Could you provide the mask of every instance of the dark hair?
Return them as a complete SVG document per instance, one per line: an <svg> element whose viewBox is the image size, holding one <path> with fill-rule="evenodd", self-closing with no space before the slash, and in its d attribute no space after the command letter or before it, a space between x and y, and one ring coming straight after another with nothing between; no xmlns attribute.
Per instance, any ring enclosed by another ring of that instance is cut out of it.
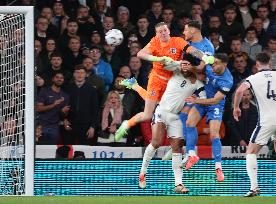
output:
<svg viewBox="0 0 276 204"><path fill-rule="evenodd" d="M142 14L138 16L140 17L137 18L137 22L141 19L145 18L145 20L146 18L149 23L149 20L147 16L148 15Z"/></svg>
<svg viewBox="0 0 276 204"><path fill-rule="evenodd" d="M257 6L257 10L260 8L266 8L269 12L269 6L264 4L259 5Z"/></svg>
<svg viewBox="0 0 276 204"><path fill-rule="evenodd" d="M256 35L257 33L257 31L255 27L251 26L249 26L245 31L245 33L248 33L248 31L254 31Z"/></svg>
<svg viewBox="0 0 276 204"><path fill-rule="evenodd" d="M75 18L69 18L66 23L68 26L68 24L73 22L78 24L77 19Z"/></svg>
<svg viewBox="0 0 276 204"><path fill-rule="evenodd" d="M269 64L270 58L270 57L267 53L263 52L259 53L256 55L256 61L260 62L262 64Z"/></svg>
<svg viewBox="0 0 276 204"><path fill-rule="evenodd" d="M192 27L197 29L200 30L201 30L201 26L199 22L195 20L193 20L188 23L188 27Z"/></svg>
<svg viewBox="0 0 276 204"><path fill-rule="evenodd" d="M50 59L50 60L54 57L58 57L62 58L62 54L58 52L53 52L52 54L51 52Z"/></svg>
<svg viewBox="0 0 276 204"><path fill-rule="evenodd" d="M236 41L240 41L242 44L242 39L238 36L234 36L233 38L232 36L231 43L235 40Z"/></svg>
<svg viewBox="0 0 276 204"><path fill-rule="evenodd" d="M86 73L86 68L81 64L79 64L74 67L74 71L83 69L83 71L84 69Z"/></svg>
<svg viewBox="0 0 276 204"><path fill-rule="evenodd" d="M271 41L276 41L276 35L271 35L273 36L270 36L268 41L273 40Z"/></svg>
<svg viewBox="0 0 276 204"><path fill-rule="evenodd" d="M69 151L72 149L68 146L64 145L65 146L58 147L56 150L56 158L68 158L69 154Z"/></svg>
<svg viewBox="0 0 276 204"><path fill-rule="evenodd" d="M155 3L161 3L163 6L162 0L153 0L151 4L151 6Z"/></svg>
<svg viewBox="0 0 276 204"><path fill-rule="evenodd" d="M56 75L60 74L64 76L64 73L62 71L58 70L54 71L54 72L52 76L53 79Z"/></svg>
<svg viewBox="0 0 276 204"><path fill-rule="evenodd" d="M228 61L229 59L227 54L225 53L217 53L213 56L218 59L223 63L228 63Z"/></svg>
<svg viewBox="0 0 276 204"><path fill-rule="evenodd" d="M233 11L237 12L237 7L235 5L231 4L227 5L224 9L224 13L225 12L228 10L235 10Z"/></svg>

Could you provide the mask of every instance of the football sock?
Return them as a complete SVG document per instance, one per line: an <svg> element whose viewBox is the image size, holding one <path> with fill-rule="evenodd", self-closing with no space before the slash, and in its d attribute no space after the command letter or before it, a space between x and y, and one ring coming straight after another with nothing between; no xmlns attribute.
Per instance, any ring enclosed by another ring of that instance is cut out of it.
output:
<svg viewBox="0 0 276 204"><path fill-rule="evenodd" d="M145 174L147 173L147 169L151 160L155 154L157 149L154 148L151 143L147 146L147 147L144 153L142 167L141 166L141 170L140 172Z"/></svg>
<svg viewBox="0 0 276 204"><path fill-rule="evenodd" d="M251 190L254 190L257 186L258 188L257 176L257 172L258 168L256 154L247 154L246 157L246 167L248 175L250 179L251 185Z"/></svg>
<svg viewBox="0 0 276 204"><path fill-rule="evenodd" d="M215 162L221 162L221 157L222 157L221 155L222 147L221 143L220 138L215 138L213 139L212 140L212 150Z"/></svg>
<svg viewBox="0 0 276 204"><path fill-rule="evenodd" d="M187 127L186 130L187 130L186 133L187 131L186 140L186 152L189 153L189 156L193 156L194 155L190 155L190 152L195 154L195 147L197 143L198 136L197 129L196 127Z"/></svg>
<svg viewBox="0 0 276 204"><path fill-rule="evenodd" d="M175 181L175 186L180 185L178 184L182 184L182 173L183 175L181 167L182 156L182 153L172 153L172 168L174 173Z"/></svg>
<svg viewBox="0 0 276 204"><path fill-rule="evenodd" d="M185 140L187 133L186 121L188 117L188 114L186 113L181 112L180 115L179 115L182 122L183 130L183 136L184 140Z"/></svg>
<svg viewBox="0 0 276 204"><path fill-rule="evenodd" d="M139 96L140 95L145 101L147 96L147 91L143 88L137 84L135 86L135 91L138 92Z"/></svg>

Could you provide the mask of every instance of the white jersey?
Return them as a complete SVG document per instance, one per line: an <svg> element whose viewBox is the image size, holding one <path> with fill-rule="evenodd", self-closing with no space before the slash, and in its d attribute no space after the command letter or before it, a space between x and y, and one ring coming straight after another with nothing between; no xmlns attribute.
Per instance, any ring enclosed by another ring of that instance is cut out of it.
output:
<svg viewBox="0 0 276 204"><path fill-rule="evenodd" d="M166 89L159 103L160 107L160 109L168 111L168 112L178 114L182 109L184 105L185 101L185 99L193 94L197 89L200 93L199 97L203 98L207 98L204 89L204 85L201 81L197 80L193 83L188 79L186 78L177 70L168 82Z"/></svg>
<svg viewBox="0 0 276 204"><path fill-rule="evenodd" d="M263 126L267 126L276 125L276 70L264 70L259 72L254 75L249 76L246 80L246 81L250 83L251 89L255 97L258 109L259 118L258 121L258 125Z"/></svg>

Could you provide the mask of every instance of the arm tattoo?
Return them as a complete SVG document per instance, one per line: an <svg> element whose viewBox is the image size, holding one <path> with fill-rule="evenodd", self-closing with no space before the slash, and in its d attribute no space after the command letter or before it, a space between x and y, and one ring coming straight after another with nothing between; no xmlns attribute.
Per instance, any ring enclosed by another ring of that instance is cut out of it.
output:
<svg viewBox="0 0 276 204"><path fill-rule="evenodd" d="M189 53L193 56L198 58L201 59L202 59L202 58L204 54L203 52L193 47L190 47Z"/></svg>

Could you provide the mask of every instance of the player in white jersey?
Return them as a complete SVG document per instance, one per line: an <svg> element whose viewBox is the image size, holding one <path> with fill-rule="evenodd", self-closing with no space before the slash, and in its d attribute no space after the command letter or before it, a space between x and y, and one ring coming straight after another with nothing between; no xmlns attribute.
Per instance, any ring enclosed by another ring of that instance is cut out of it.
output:
<svg viewBox="0 0 276 204"><path fill-rule="evenodd" d="M250 197L259 195L260 191L258 186L257 177L257 159L256 154L259 152L263 145L266 145L271 137L275 143L276 135L276 114L272 112L276 110L276 70L271 70L270 63L270 57L265 53L259 53L256 57L256 66L259 72L257 74L249 76L239 87L236 92L234 100L234 105L233 116L238 122L241 111L239 107L240 102L244 91L250 88L255 97L256 102L258 106L258 122L254 131L251 136L249 145L247 149L246 156L246 166L248 175L250 179L251 185L250 191L244 197Z"/></svg>
<svg viewBox="0 0 276 204"><path fill-rule="evenodd" d="M188 61L183 61L181 69L180 68L180 64L177 66L164 66L168 70L175 71L172 77L168 83L166 89L155 111L152 121L152 138L151 142L147 147L144 154L143 161L139 177L139 185L142 189L146 187L146 175L149 164L155 153L157 149L161 144L166 131L169 138L173 153L172 158L172 168L174 173L175 181L175 187L174 191L177 193L188 193L189 189L186 188L182 183L182 174L181 163L182 159L183 137L182 123L179 114L183 107L185 102L185 99L193 94L198 90L200 97L206 97L203 83L197 80L195 76L191 71L187 71L191 66Z"/></svg>

